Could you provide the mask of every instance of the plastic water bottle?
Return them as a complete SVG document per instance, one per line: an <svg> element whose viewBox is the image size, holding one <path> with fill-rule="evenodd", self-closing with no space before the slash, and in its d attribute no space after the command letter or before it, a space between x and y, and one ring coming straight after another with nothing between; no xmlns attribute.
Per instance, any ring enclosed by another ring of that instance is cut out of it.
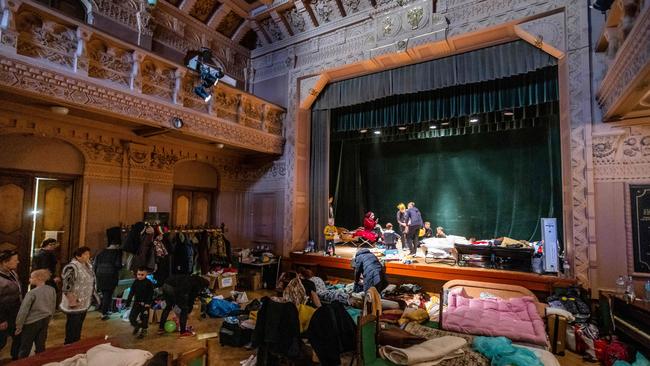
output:
<svg viewBox="0 0 650 366"><path fill-rule="evenodd" d="M649 302L650 302L650 280L647 280L644 287L645 293L645 300Z"/></svg>
<svg viewBox="0 0 650 366"><path fill-rule="evenodd" d="M621 274L616 281L616 286L617 294L622 296L623 295L625 294L626 290L626 281L625 279Z"/></svg>
<svg viewBox="0 0 650 366"><path fill-rule="evenodd" d="M635 292L633 279L632 276L628 276L628 279L626 285L626 297L627 295L629 301L632 302L635 300L636 296Z"/></svg>

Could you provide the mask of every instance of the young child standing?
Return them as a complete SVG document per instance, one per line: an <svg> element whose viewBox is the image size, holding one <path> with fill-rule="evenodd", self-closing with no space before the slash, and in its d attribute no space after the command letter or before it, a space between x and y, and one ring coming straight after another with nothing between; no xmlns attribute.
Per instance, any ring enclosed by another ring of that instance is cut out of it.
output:
<svg viewBox="0 0 650 366"><path fill-rule="evenodd" d="M328 224L325 228L324 231L326 243L325 253L331 256L335 256L335 250L334 239L338 232L336 226L334 225L334 221L333 217L328 219Z"/></svg>
<svg viewBox="0 0 650 366"><path fill-rule="evenodd" d="M154 287L152 282L146 278L148 274L148 269L145 267L141 267L137 269L136 278L131 287L129 295L125 305L128 307L133 299L134 302L129 317L130 322L134 328L133 335L137 335L141 339L147 335L149 316L149 310L153 301L153 297ZM138 316L140 319L138 322Z"/></svg>
<svg viewBox="0 0 650 366"><path fill-rule="evenodd" d="M34 287L27 293L20 307L16 320L16 335L21 334L21 343L19 353L19 358L23 358L28 357L34 344L35 344L35 352L40 353L44 351L47 337L47 333L50 320L56 308L56 292L54 288L50 286L44 286L51 276L47 269L40 269L32 272L28 282Z"/></svg>
<svg viewBox="0 0 650 366"><path fill-rule="evenodd" d="M393 230L393 226L391 223L387 223L385 227L387 227L383 231L384 244L386 245L386 249L396 249L396 246L397 242L400 238L400 236Z"/></svg>

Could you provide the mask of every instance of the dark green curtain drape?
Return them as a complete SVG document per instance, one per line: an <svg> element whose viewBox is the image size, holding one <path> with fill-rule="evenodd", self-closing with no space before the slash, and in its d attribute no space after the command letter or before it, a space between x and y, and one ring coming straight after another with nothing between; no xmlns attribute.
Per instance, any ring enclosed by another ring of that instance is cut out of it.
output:
<svg viewBox="0 0 650 366"><path fill-rule="evenodd" d="M539 239L539 217L557 217L560 224L562 211L559 142L559 123L557 119L548 126L482 134L398 142L370 143L358 140L332 142L332 150L341 152L331 160L330 171L339 173L331 178L331 182L337 182L337 225L352 228L359 226L365 211L374 211L384 225L388 222L395 224L396 205L400 202L414 201L423 214L423 218L434 226L444 226L447 233L479 238L491 238L503 236L529 240Z"/></svg>
<svg viewBox="0 0 650 366"><path fill-rule="evenodd" d="M505 78L517 75L521 75L550 66L557 66L557 59L522 40L506 43L443 58L406 66L340 81L329 84L320 94L312 109L314 110L339 108L363 103L391 96L415 93L434 90L461 85L466 85Z"/></svg>
<svg viewBox="0 0 650 366"><path fill-rule="evenodd" d="M474 84L462 85L414 94L397 95L352 106L334 109L332 116L332 128L334 132L355 131L366 129L411 125L427 121L436 121L480 114L494 111L511 110L556 101L558 97L557 67L552 66L526 74Z"/></svg>
<svg viewBox="0 0 650 366"><path fill-rule="evenodd" d="M310 172L310 197L309 238L315 240L318 246L322 246L324 242L323 228L327 222L328 214L328 201L329 191L327 183L329 179L329 163L328 156L330 156L330 110L322 110L320 111L313 111L311 118Z"/></svg>

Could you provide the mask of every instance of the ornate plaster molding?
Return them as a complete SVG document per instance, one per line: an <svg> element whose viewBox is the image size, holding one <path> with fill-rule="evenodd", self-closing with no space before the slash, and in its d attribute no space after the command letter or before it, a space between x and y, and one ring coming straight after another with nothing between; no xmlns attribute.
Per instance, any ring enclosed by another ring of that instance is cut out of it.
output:
<svg viewBox="0 0 650 366"><path fill-rule="evenodd" d="M593 135L594 178L597 181L622 182L650 180L650 127L642 126L635 126L624 129L618 129Z"/></svg>
<svg viewBox="0 0 650 366"><path fill-rule="evenodd" d="M119 116L131 120L138 120L150 125L169 127L171 117L181 117L185 123L184 130L188 133L256 151L277 154L282 153L283 137L255 130L251 128L202 115L198 113L142 97L138 97L129 92L116 90L103 85L66 75L65 71L55 72L33 60L28 60L17 54L16 59L5 58L0 61L0 84L16 93L25 94L56 101Z"/></svg>

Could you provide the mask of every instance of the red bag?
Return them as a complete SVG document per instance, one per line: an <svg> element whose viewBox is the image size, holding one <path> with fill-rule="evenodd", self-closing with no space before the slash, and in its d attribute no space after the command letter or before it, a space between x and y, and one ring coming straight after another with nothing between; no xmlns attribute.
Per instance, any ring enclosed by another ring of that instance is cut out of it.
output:
<svg viewBox="0 0 650 366"><path fill-rule="evenodd" d="M632 362L632 358L628 348L625 344L617 340L613 340L610 344L606 345L605 352L604 362L605 366L611 366L618 360L622 360L628 362Z"/></svg>
<svg viewBox="0 0 650 366"><path fill-rule="evenodd" d="M594 341L595 354L598 361L603 362L604 362L605 358L605 354L606 348L608 344L607 340L603 339L599 339Z"/></svg>

